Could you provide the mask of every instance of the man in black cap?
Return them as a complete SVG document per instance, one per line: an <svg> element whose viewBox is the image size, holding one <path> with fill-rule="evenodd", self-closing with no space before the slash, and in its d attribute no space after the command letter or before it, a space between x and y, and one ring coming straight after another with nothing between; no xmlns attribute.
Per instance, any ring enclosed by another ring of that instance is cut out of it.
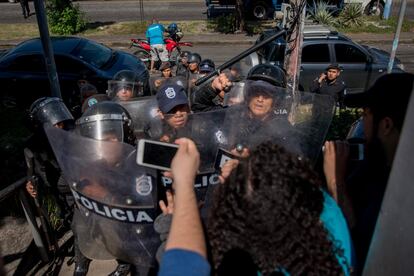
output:
<svg viewBox="0 0 414 276"><path fill-rule="evenodd" d="M188 120L188 116L190 113L190 109L187 97L185 91L183 87L175 84L164 84L159 90L156 96L158 104L159 111L159 115L163 122L161 134L158 140L165 142L173 142L177 137L178 133L184 129L186 125ZM153 129L151 131L151 126L147 130L147 134L152 138L157 138L154 136L158 136Z"/></svg>
<svg viewBox="0 0 414 276"><path fill-rule="evenodd" d="M310 86L310 92L315 93L326 95L329 95L335 98L336 102L338 103L341 108L343 108L343 100L345 88L345 83L339 79L341 69L338 64L331 64L326 68L326 72L323 72L319 77L314 80Z"/></svg>
<svg viewBox="0 0 414 276"><path fill-rule="evenodd" d="M413 89L414 75L406 73L396 73L385 75L379 78L372 87L363 93L345 95L345 105L351 107L358 107L363 108L363 116L364 134L366 142L365 147L365 159L359 167L346 176L346 165L349 154L349 146L343 142L326 142L324 154L324 169L328 187L331 192L345 212L351 227L351 233L354 241L359 273L361 272L365 262L386 187L403 124L408 103Z"/></svg>

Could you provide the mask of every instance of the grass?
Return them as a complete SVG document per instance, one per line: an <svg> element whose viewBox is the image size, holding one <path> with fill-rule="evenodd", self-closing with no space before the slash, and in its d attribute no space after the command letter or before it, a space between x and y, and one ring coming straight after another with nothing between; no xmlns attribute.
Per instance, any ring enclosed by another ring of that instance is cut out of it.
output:
<svg viewBox="0 0 414 276"><path fill-rule="evenodd" d="M346 27L338 27L337 30L344 33L394 33L396 29L398 21L398 17L392 17L388 20L384 20L378 17L370 16L372 17L364 16L362 21L364 22L362 26ZM414 21L404 20L402 28L402 32L414 32Z"/></svg>

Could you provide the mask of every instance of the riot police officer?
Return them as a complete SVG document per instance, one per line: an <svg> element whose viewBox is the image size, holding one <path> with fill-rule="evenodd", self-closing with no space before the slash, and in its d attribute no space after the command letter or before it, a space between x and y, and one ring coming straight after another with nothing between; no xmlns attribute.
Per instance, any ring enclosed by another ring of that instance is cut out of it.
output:
<svg viewBox="0 0 414 276"><path fill-rule="evenodd" d="M82 136L102 141L122 142L133 145L135 144L135 137L131 125L132 124L130 115L122 106L114 102L109 101L98 103L89 107L82 116L76 123L78 133ZM84 194L94 198L113 196L109 191L115 187L110 187L105 191L102 187L101 183L96 184L93 180L89 179L88 181L82 181L85 183L81 189ZM86 275L90 260L85 260L86 256L82 258L81 252L78 247L75 252L75 259L76 265L75 272L84 272L77 275ZM118 265L115 271L109 275L118 276L127 275L131 269L131 265L122 260L118 260ZM113 155L105 160L108 171L114 166L118 166L122 160L118 160L119 156L114 151ZM80 212L76 211L74 216L80 216ZM74 227L81 229L79 224ZM84 176L88 179L88 175Z"/></svg>
<svg viewBox="0 0 414 276"><path fill-rule="evenodd" d="M33 198L43 194L43 192L39 194L36 188L48 190L54 195L60 210L63 224L69 225L72 213L71 208L73 201L71 197L66 183L61 175L61 171L58 165L50 145L44 132L44 125L49 125L58 128L69 130L73 129L74 123L74 118L60 98L50 97L42 97L35 101L31 106L29 110L29 119L33 130L33 134L26 144L25 153L26 160L33 157L34 173L35 177L28 181L26 185L27 190ZM39 180L40 186L36 185L35 179Z"/></svg>
<svg viewBox="0 0 414 276"><path fill-rule="evenodd" d="M151 94L149 84L149 74L146 68L140 68L143 70L141 71L122 70L115 74L112 80L108 81L108 88L107 93L110 98L114 100L121 101L127 101L133 98L143 96L150 96Z"/></svg>
<svg viewBox="0 0 414 276"><path fill-rule="evenodd" d="M176 70L176 76L181 76L187 79L188 79L188 57L192 54L188 51L182 51L179 57L179 58Z"/></svg>

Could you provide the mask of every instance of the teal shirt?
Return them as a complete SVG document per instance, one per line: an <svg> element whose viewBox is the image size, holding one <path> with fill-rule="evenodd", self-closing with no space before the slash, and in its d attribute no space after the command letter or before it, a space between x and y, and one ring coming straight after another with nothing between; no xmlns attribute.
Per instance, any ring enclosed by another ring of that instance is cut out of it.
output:
<svg viewBox="0 0 414 276"><path fill-rule="evenodd" d="M343 250L343 256L336 255L339 263L343 269L345 275L348 276L350 275L350 267L354 267L354 254L352 242L349 231L347 223L343 214L341 210L334 199L330 195L322 190L324 198L324 206L321 214L320 219L323 223L335 247ZM282 268L277 269L285 275L290 275L290 273ZM262 276L260 272L257 272L258 276Z"/></svg>

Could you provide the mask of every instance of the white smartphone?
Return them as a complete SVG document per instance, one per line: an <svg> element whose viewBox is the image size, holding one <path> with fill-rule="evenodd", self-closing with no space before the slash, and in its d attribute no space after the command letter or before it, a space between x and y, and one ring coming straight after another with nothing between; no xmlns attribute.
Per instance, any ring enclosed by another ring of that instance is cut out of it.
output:
<svg viewBox="0 0 414 276"><path fill-rule="evenodd" d="M137 157L136 161L138 165L144 166L161 170L168 171L170 170L171 162L176 153L178 149L178 145L150 140L142 139L138 141Z"/></svg>

